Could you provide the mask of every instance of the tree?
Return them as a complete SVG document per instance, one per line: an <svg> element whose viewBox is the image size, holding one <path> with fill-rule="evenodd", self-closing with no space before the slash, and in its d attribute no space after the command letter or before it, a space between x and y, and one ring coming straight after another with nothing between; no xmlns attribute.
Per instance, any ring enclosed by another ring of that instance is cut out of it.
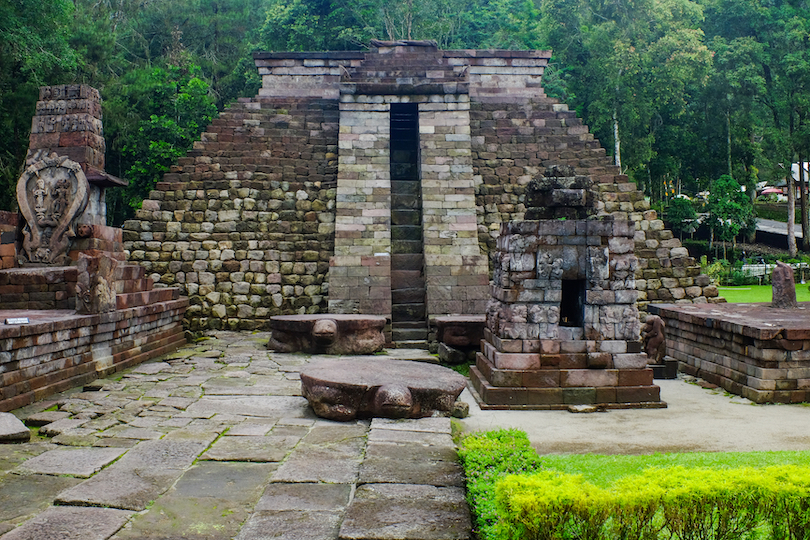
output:
<svg viewBox="0 0 810 540"><path fill-rule="evenodd" d="M667 217L672 230L680 235L683 240L683 233L693 233L697 228L698 223L697 219L698 217L692 202L688 199L680 197L676 197L670 201L667 211Z"/></svg>
<svg viewBox="0 0 810 540"><path fill-rule="evenodd" d="M741 233L748 232L756 228L756 219L751 200L739 184L730 175L723 175L713 182L710 187L710 193L708 201L708 217L707 222L712 235L711 244L716 237L723 241L723 258L726 259L726 242L731 241L736 245L736 237Z"/></svg>
<svg viewBox="0 0 810 540"><path fill-rule="evenodd" d="M77 58L68 41L73 4L67 0L17 0L13 2L0 1L0 209L12 209L16 202L14 191L28 145L28 136L38 94L37 89L39 85L64 82L76 68Z"/></svg>

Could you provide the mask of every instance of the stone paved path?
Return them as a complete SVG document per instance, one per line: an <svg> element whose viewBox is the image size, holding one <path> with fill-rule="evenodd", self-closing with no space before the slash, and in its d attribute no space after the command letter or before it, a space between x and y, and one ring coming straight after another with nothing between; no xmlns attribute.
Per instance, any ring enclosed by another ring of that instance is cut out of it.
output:
<svg viewBox="0 0 810 540"><path fill-rule="evenodd" d="M255 540L269 538L287 540L377 539L452 540L470 538L470 516L464 497L464 475L458 464L447 418L393 421L380 419L342 423L316 418L300 393L299 369L324 357L266 352L267 334L221 332L162 358L13 412L30 425L41 426L29 443L0 445L0 539L163 539L170 538Z"/></svg>

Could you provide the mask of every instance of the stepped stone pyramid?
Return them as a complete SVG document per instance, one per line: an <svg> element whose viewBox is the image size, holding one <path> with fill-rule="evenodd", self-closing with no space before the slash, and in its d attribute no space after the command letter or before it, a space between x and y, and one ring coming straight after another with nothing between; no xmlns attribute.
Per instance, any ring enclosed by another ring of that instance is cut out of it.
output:
<svg viewBox="0 0 810 540"><path fill-rule="evenodd" d="M192 301L186 315L190 329L266 329L271 315L321 312L378 314L391 318L388 338L416 346L432 336L432 320L439 315L485 314L493 265L486 261L500 234L501 224L525 219L527 185L551 166L567 166L590 180L596 215L632 222L634 251L637 257L634 284L642 317L649 302L717 302L717 291L637 189L614 165L574 112L542 92L542 76L551 51L438 50L432 42L373 42L369 52L255 53L254 58L264 84L255 98L241 99L220 114L185 158L181 158L123 229L129 260L140 263L157 286L180 286Z"/></svg>

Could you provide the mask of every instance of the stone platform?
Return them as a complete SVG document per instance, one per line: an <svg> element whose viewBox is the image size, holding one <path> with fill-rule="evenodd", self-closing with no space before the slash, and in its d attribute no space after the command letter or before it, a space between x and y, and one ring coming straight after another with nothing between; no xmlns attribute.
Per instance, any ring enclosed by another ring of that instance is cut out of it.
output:
<svg viewBox="0 0 810 540"><path fill-rule="evenodd" d="M467 540L472 536L469 510L465 500L464 473L457 461L449 418L377 419L336 423L316 417L301 394L299 370L329 359L323 356L269 352L263 348L269 334L218 332L166 356L13 412L30 426L42 426L29 443L0 446L0 530L3 540L70 538L160 540L174 537L219 540L304 539L339 540Z"/></svg>
<svg viewBox="0 0 810 540"><path fill-rule="evenodd" d="M301 371L302 392L318 416L334 420L345 421L358 417L413 418L427 417L437 413L449 414L466 384L466 378L451 370L437 365L402 360L370 359L327 359Z"/></svg>
<svg viewBox="0 0 810 540"><path fill-rule="evenodd" d="M272 332L267 347L278 352L302 352L340 355L345 354L370 354L380 351L385 343L385 337L382 331L386 323L385 317L369 315L345 314L310 314L308 315L283 315L271 317L269 325Z"/></svg>
<svg viewBox="0 0 810 540"><path fill-rule="evenodd" d="M667 353L679 361L681 371L704 379L720 386L729 392L745 397L756 403L793 403L810 401L810 303L800 303L798 309L776 309L767 304L650 305L651 311L665 319L667 329Z"/></svg>
<svg viewBox="0 0 810 540"><path fill-rule="evenodd" d="M9 411L68 388L86 383L169 352L186 342L182 323L183 315L188 305L188 298L177 298L157 303L95 315L79 315L73 310L0 310L0 322L13 318L28 318L29 324L0 324L0 411Z"/></svg>

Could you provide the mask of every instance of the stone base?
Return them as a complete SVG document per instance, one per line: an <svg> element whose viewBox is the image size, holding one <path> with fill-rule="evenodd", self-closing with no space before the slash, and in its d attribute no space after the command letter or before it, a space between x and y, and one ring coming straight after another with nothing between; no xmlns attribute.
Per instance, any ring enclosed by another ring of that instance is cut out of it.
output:
<svg viewBox="0 0 810 540"><path fill-rule="evenodd" d="M79 315L71 310L0 310L0 320L4 321L8 318L27 317L30 324L12 325L0 325L0 411L10 411L37 401L47 396L91 381L172 351L185 341L182 319L188 304L188 298L175 299L96 315Z"/></svg>
<svg viewBox="0 0 810 540"><path fill-rule="evenodd" d="M301 371L302 393L318 416L334 420L347 421L359 417L417 418L430 416L436 413L450 414L456 401L466 384L465 378L452 370L437 365L399 360L373 359L329 359L308 366Z"/></svg>
<svg viewBox="0 0 810 540"><path fill-rule="evenodd" d="M670 356L680 362L680 371L698 377L757 403L794 403L810 401L810 303L800 303L797 309L776 309L767 304L654 305L649 306L665 321L667 329L667 350Z"/></svg>
<svg viewBox="0 0 810 540"><path fill-rule="evenodd" d="M667 403L660 401L660 388L652 384L653 374L651 369L644 367L633 369L600 369L551 367L536 369L499 369L483 354L478 353L476 365L469 371L473 393L481 409L567 409L573 405L592 405L607 409L614 408L665 408Z"/></svg>
<svg viewBox="0 0 810 540"><path fill-rule="evenodd" d="M671 357L668 356L663 359L663 364L651 364L650 367L653 371L653 378L657 380L665 379L663 380L675 379L677 378L679 362Z"/></svg>
<svg viewBox="0 0 810 540"><path fill-rule="evenodd" d="M298 352L332 354L372 354L381 350L385 343L385 337L382 332L386 324L385 317L369 315L335 314L313 314L311 315L290 315L274 316L270 318L271 337L267 345L269 349L281 352Z"/></svg>

